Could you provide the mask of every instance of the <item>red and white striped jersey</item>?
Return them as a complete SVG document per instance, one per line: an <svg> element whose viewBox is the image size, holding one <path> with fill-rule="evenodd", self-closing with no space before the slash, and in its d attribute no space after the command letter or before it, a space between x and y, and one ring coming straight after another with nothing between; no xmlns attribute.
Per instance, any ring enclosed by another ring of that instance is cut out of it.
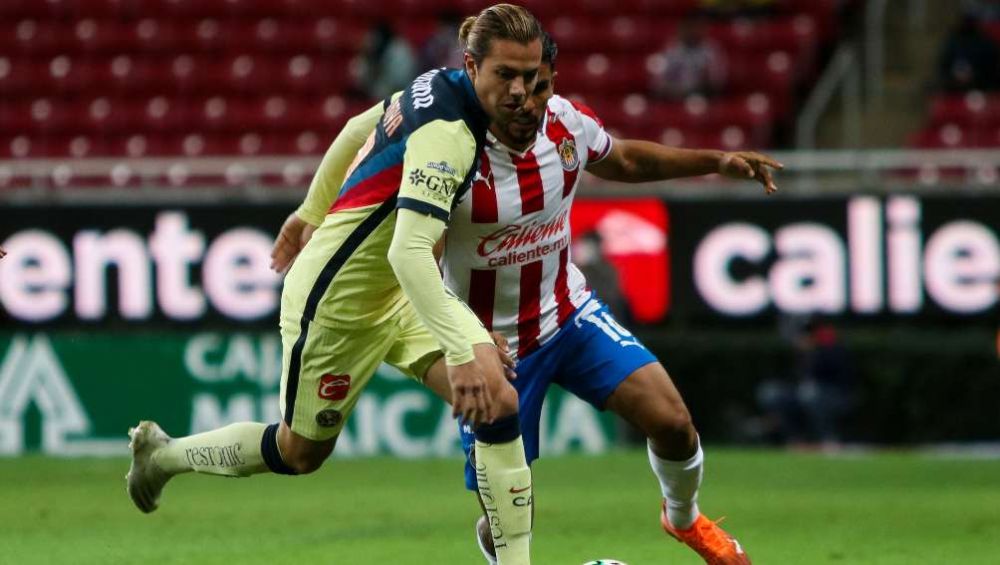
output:
<svg viewBox="0 0 1000 565"><path fill-rule="evenodd" d="M450 219L443 258L443 271L446 285L469 305L488 329L502 333L510 341L511 351L521 358L549 340L591 294L583 276L570 260L570 210L580 174L588 164L602 160L610 151L613 142L600 121L589 108L554 95L550 100L540 131L533 146L522 154L511 150L489 135L472 187L453 212Z"/></svg>

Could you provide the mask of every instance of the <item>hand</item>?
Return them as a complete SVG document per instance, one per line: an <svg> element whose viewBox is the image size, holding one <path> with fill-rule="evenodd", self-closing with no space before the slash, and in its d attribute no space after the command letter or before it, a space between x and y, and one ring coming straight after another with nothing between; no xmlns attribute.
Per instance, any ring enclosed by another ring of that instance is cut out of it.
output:
<svg viewBox="0 0 1000 565"><path fill-rule="evenodd" d="M724 154L719 163L719 173L724 176L735 179L756 179L765 189L765 193L769 195L777 191L777 187L774 183L770 169L782 170L784 165L765 155L755 152L732 152Z"/></svg>
<svg viewBox="0 0 1000 565"><path fill-rule="evenodd" d="M317 228L309 224L300 218L294 212L288 216L283 224L272 248L270 268L276 272L283 273L287 271L299 253L305 246Z"/></svg>
<svg viewBox="0 0 1000 565"><path fill-rule="evenodd" d="M461 416L464 423L468 423L474 427L483 423L491 423L493 419L491 412L492 402L486 374L478 357L472 361L459 365L447 367L452 399L452 413L453 417Z"/></svg>
<svg viewBox="0 0 1000 565"><path fill-rule="evenodd" d="M490 332L490 335L497 347L497 352L501 362L504 367L504 373L509 382L516 379L517 375L515 371L516 366L510 355L510 350L508 340L501 334L497 332Z"/></svg>

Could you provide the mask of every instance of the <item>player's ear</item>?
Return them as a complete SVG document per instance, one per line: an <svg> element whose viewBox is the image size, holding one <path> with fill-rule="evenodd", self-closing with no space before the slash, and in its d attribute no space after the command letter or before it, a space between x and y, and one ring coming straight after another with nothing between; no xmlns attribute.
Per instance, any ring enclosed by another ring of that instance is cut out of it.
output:
<svg viewBox="0 0 1000 565"><path fill-rule="evenodd" d="M475 82L477 77L477 70L475 61L473 57L468 52L464 52L464 63L466 71L472 81Z"/></svg>

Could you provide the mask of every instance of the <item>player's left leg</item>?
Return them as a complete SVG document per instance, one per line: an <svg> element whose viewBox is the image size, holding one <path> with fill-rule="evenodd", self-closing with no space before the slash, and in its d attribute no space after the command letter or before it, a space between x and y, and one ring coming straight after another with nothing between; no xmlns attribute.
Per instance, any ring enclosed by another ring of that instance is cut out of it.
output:
<svg viewBox="0 0 1000 565"><path fill-rule="evenodd" d="M234 477L244 477L267 472L288 475L308 474L319 468L333 450L337 437L361 393L395 338L393 327L333 329L311 322L304 326L298 319L282 318L283 362L280 400L282 421L271 424L242 422L185 437L171 438L154 422L144 421L129 431L133 460L127 476L127 491L138 508L147 513L156 510L162 489L173 476L189 472Z"/></svg>
<svg viewBox="0 0 1000 565"><path fill-rule="evenodd" d="M747 564L751 561L738 541L698 511L697 497L703 474L703 452L686 406L663 366L657 362L645 366L635 371L618 386L608 399L607 408L615 412L644 432L648 439L648 453L651 466L660 484L664 500L661 517L661 524L667 532L696 551L711 564Z"/></svg>
<svg viewBox="0 0 1000 565"><path fill-rule="evenodd" d="M595 299L583 306L573 319L573 326L566 328L574 355L566 355L556 382L600 409L610 409L643 431L648 439L648 450L651 466L660 484L664 500L661 521L667 531L694 549L710 563L731 564L750 563L739 544L698 511L697 496L702 477L703 454L689 413L679 393L661 364L632 334L618 323L605 306Z"/></svg>
<svg viewBox="0 0 1000 565"><path fill-rule="evenodd" d="M655 362L646 365L631 373L615 390L607 400L606 408L616 413L644 433L648 440L648 453L651 466L660 483L664 496L667 500L667 517L675 527L685 529L691 526L698 517L697 492L701 482L703 455L690 415L679 393L661 363Z"/></svg>

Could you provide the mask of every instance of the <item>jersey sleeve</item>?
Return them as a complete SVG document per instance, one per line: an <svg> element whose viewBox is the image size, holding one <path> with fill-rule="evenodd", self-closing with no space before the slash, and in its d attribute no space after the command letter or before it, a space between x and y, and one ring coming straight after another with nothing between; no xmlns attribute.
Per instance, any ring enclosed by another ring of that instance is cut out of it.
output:
<svg viewBox="0 0 1000 565"><path fill-rule="evenodd" d="M337 196L345 178L346 172L356 155L375 128L384 111L384 105L380 102L364 112L350 119L326 152L312 180L307 196L296 212L301 219L316 227L322 223L332 203Z"/></svg>
<svg viewBox="0 0 1000 565"><path fill-rule="evenodd" d="M398 210L395 230L388 254L388 259L403 290L420 319L439 344L444 354L448 365L459 365L474 360L473 344L490 342L489 338L481 324L469 308L445 288L433 254L433 247L443 233L444 225L436 218L406 209Z"/></svg>
<svg viewBox="0 0 1000 565"><path fill-rule="evenodd" d="M596 163L604 159L610 152L612 145L612 138L605 129L603 123L593 110L589 107L579 102L572 102L573 107L579 112L587 148L588 156L587 162L590 164Z"/></svg>
<svg viewBox="0 0 1000 565"><path fill-rule="evenodd" d="M396 208L408 209L437 218L444 222L448 221L454 200L475 160L477 147L475 139L463 121L448 121L439 119L424 124L410 135L406 143L401 182Z"/></svg>

